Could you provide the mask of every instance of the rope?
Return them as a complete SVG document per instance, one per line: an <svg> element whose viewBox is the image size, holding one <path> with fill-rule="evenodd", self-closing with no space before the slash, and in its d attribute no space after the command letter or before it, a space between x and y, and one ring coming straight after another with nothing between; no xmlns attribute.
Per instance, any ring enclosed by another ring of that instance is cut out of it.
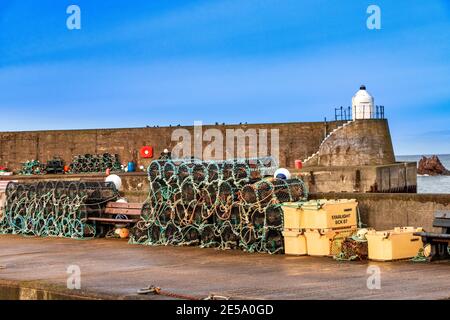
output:
<svg viewBox="0 0 450 320"><path fill-rule="evenodd" d="M137 290L137 294L151 294L164 296L174 298L176 299L189 300L197 301L202 300L230 300L230 297L212 294L205 298L201 298L193 296L181 294L176 293L163 290L159 287L152 285L149 286L141 289Z"/></svg>

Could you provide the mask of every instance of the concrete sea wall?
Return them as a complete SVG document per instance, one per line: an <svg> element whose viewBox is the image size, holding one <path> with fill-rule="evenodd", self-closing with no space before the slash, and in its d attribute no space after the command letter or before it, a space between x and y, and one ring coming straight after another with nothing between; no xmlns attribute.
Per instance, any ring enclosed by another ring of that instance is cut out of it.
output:
<svg viewBox="0 0 450 320"><path fill-rule="evenodd" d="M44 162L57 156L70 163L74 155L90 153L107 153L118 154L122 162L135 161L139 165L147 166L152 159L142 159L139 155L140 148L145 145L151 145L157 158L164 148L172 149L178 142L171 139L173 131L177 129L185 129L193 135L195 129L191 126L170 127L156 127L117 129L71 130L13 132L0 132L0 164L12 170L19 170L23 162L34 159ZM320 161L332 166L337 165L379 165L393 163L393 156L392 145L387 120L358 120L347 127L327 142L326 148L321 151ZM250 144L250 138L245 138L245 152L246 156L258 151L260 155L268 155L261 143L261 139L267 142L267 149L270 153L272 146L272 130L278 130L280 166L293 167L295 159L304 159L317 152L325 136L344 123L332 121L333 122L303 122L281 123L229 125L203 125L203 132L209 129L216 129L226 137L228 130L241 130L245 133L254 130L258 133L262 130L267 130L267 139L262 139L263 135L259 135L258 150ZM210 142L204 138L203 147L207 146ZM234 150L229 151L236 153L238 147L235 142ZM226 151L226 141L222 141ZM195 141L191 141L192 147Z"/></svg>
<svg viewBox="0 0 450 320"><path fill-rule="evenodd" d="M325 166L344 166L355 165L362 166L391 164L395 162L395 158L389 128L387 121L383 120L369 119L371 120L360 120L354 121L334 132L320 147L317 156L308 163L308 165Z"/></svg>
<svg viewBox="0 0 450 320"><path fill-rule="evenodd" d="M299 171L292 171L301 176L307 185L310 192L315 193L320 192L324 193L329 192L388 192L397 193L416 192L417 187L416 162L409 163L395 163L387 165L348 166L324 167L306 167Z"/></svg>

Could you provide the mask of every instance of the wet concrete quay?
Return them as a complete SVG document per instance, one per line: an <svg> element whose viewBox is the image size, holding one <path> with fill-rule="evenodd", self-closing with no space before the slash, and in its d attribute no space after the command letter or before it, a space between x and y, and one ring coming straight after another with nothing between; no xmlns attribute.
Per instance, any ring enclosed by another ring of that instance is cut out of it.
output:
<svg viewBox="0 0 450 320"><path fill-rule="evenodd" d="M298 257L282 255L252 254L236 250L223 251L193 247L155 247L129 244L125 241L109 239L77 240L57 238L42 238L0 235L0 299L79 299L83 298L98 299L169 299L165 296L138 295L137 290L152 285L158 286L164 291L178 295L196 298L204 298L211 294L227 296L233 299L450 299L450 262L431 263L395 262L339 262L327 257ZM72 265L79 266L81 273L81 290L67 290L67 268ZM379 266L381 273L381 289L368 289L367 281L371 274L367 273L368 266Z"/></svg>

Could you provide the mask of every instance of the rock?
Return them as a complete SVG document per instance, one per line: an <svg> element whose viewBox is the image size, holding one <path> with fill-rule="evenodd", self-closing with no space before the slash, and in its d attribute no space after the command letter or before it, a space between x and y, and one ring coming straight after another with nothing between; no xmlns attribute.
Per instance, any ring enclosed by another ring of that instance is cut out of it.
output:
<svg viewBox="0 0 450 320"><path fill-rule="evenodd" d="M419 162L418 167L418 174L423 175L428 175L432 176L441 175L450 175L450 171L445 168L442 164L439 158L435 155L432 156L428 158L424 156L422 158Z"/></svg>

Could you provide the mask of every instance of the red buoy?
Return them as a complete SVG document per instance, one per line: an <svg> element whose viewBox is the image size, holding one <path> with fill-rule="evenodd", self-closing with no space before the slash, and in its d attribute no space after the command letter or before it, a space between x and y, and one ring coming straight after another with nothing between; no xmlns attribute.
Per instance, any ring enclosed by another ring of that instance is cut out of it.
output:
<svg viewBox="0 0 450 320"><path fill-rule="evenodd" d="M295 160L295 168L298 169L302 169L303 165L301 160Z"/></svg>
<svg viewBox="0 0 450 320"><path fill-rule="evenodd" d="M150 146L143 146L140 150L140 154L142 158L152 158L153 156L153 148Z"/></svg>

